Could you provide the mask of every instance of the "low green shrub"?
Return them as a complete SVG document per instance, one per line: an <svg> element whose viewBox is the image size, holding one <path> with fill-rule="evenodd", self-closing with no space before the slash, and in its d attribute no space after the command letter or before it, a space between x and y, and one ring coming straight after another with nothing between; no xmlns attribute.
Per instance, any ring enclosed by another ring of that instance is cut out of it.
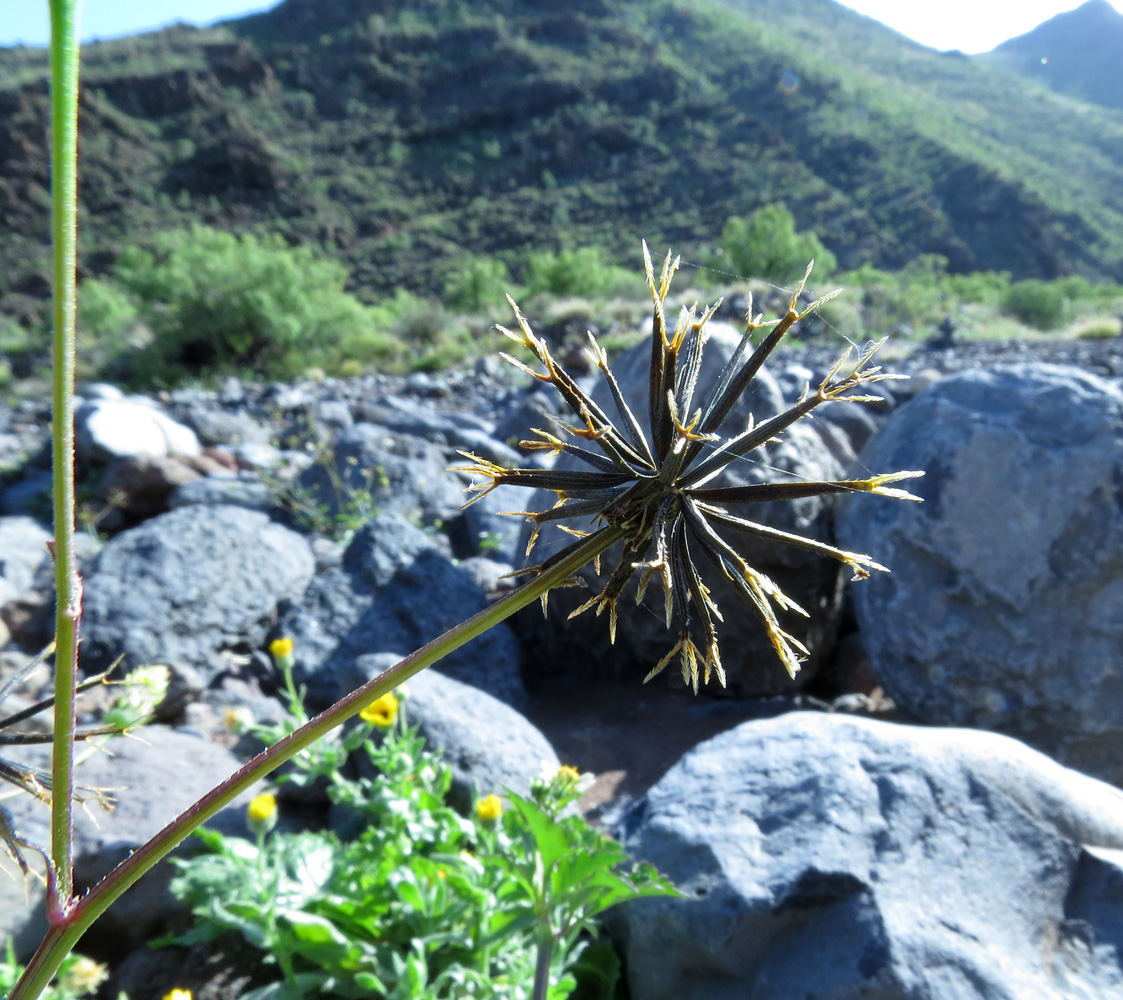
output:
<svg viewBox="0 0 1123 1000"><path fill-rule="evenodd" d="M460 267L451 272L445 284L445 304L451 309L468 313L484 313L491 307L504 306L506 294L517 295L509 270L504 262L495 258L479 257L468 260Z"/></svg>
<svg viewBox="0 0 1123 1000"><path fill-rule="evenodd" d="M271 793L256 797L247 812L257 843L202 830L206 854L178 863L172 892L191 906L196 926L178 941L189 945L234 932L261 951L263 966L276 969L277 980L246 994L244 1000L282 1000L327 995L344 998L377 996L402 1000L440 1000L467 997L513 1000L530 996L541 948L551 984L535 996L564 1000L577 986L576 967L599 914L616 903L641 896L674 894L675 890L647 864L620 868L628 860L619 845L565 809L580 793L579 775L571 767L536 782L529 798L508 793L505 807L494 791L477 801L471 817L461 816L446 803L452 772L406 724L395 695L385 695L363 710L360 724L344 734L337 730L297 758L295 770L280 778L301 784L324 783L334 804L352 818L353 837L342 838L328 831L289 833L273 830L277 803ZM292 719L261 733L271 742L294 730L307 716L286 671ZM346 778L343 764L356 750L365 754L374 777ZM618 969L612 954L599 951L596 975L610 988ZM279 664L291 655L291 644L278 639Z"/></svg>
<svg viewBox="0 0 1123 1000"><path fill-rule="evenodd" d="M802 276L808 262L814 258L816 279L820 281L837 267L836 259L813 232L797 233L793 214L783 204L772 204L760 208L747 217L729 217L722 230L721 245L724 258L719 264L745 277L753 277L784 284L794 282Z"/></svg>
<svg viewBox="0 0 1123 1000"><path fill-rule="evenodd" d="M532 252L527 261L523 295L527 297L542 293L546 293L557 297L576 296L594 299L602 299L620 296L643 297L647 294L643 282L630 270L611 264L600 247L592 246L573 250Z"/></svg>
<svg viewBox="0 0 1123 1000"><path fill-rule="evenodd" d="M1034 328L1045 331L1055 329L1060 326L1066 311L1066 299L1063 291L1059 284L1033 279L1013 283L1006 293L1002 305L1003 312Z"/></svg>
<svg viewBox="0 0 1123 1000"><path fill-rule="evenodd" d="M1072 334L1078 339L1089 340L1109 339L1123 335L1123 326L1119 318L1113 318L1101 316L1095 316L1088 318L1077 325Z"/></svg>
<svg viewBox="0 0 1123 1000"><path fill-rule="evenodd" d="M345 345L365 344L376 355L390 345L364 342L372 325L370 310L344 289L348 274L341 263L326 259L308 246L289 247L280 236L236 235L203 227L159 233L150 249L131 247L122 252L113 269L116 295L94 284L95 322L119 322L128 315L123 296L134 305L137 315L151 329L151 343L131 359L133 381L160 382L232 372L247 372L266 377L290 377L315 364L327 367Z"/></svg>

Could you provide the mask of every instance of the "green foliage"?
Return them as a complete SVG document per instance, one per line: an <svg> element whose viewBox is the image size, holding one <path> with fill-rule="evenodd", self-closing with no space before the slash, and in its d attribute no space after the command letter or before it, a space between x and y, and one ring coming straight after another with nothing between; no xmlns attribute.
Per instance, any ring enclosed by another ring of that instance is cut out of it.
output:
<svg viewBox="0 0 1123 1000"><path fill-rule="evenodd" d="M823 246L816 233L796 233L794 217L784 204L772 204L760 208L747 217L730 217L723 228L721 243L725 266L744 276L760 278L786 285L799 279L810 261L815 260L815 275L820 281L837 267L836 258Z"/></svg>
<svg viewBox="0 0 1123 1000"><path fill-rule="evenodd" d="M929 335L945 316L959 317L965 305L980 307L985 314L994 314L1009 286L1009 273L988 272L959 275L947 274L947 259L936 255L926 255L896 271L881 270L867 265L839 277L839 284L857 293L858 311L843 331L852 337L867 332ZM828 312L837 304L844 309L848 295L829 303Z"/></svg>
<svg viewBox="0 0 1123 1000"><path fill-rule="evenodd" d="M1075 331L1075 336L1080 339L1093 340L1109 339L1123 335L1119 318L1111 318L1110 317L1092 317L1079 325Z"/></svg>
<svg viewBox="0 0 1123 1000"><path fill-rule="evenodd" d="M1046 282L1034 279L1013 283L1005 295L1002 306L1003 311L1028 325L1044 331L1055 329L1061 325L1066 313L1067 300L1062 286L1055 282Z"/></svg>
<svg viewBox="0 0 1123 1000"><path fill-rule="evenodd" d="M173 380L187 374L202 375L249 371L267 377L290 377L314 364L325 364L341 354L352 357L355 344L362 343L372 321L367 308L343 289L348 275L341 263L325 259L308 246L289 247L280 236L240 236L199 226L158 234L151 251L132 246L120 254L114 269L115 280L152 331L153 341L135 362L135 372L149 379ZM120 296L108 303L101 295L102 315L118 316L123 312Z"/></svg>
<svg viewBox="0 0 1123 1000"><path fill-rule="evenodd" d="M324 451L317 460L327 476L335 503L328 503L316 490L303 486L296 480L270 482L276 505L290 512L298 525L311 532L345 544L352 538L356 530L377 513L376 492L384 493L388 486L385 473L381 468L362 469L357 483L341 474L330 451Z"/></svg>
<svg viewBox="0 0 1123 1000"><path fill-rule="evenodd" d="M573 250L532 252L527 262L523 296L545 293L560 297L571 296L602 299L617 296L643 297L644 291L643 281L632 271L609 263L604 251L596 245Z"/></svg>
<svg viewBox="0 0 1123 1000"><path fill-rule="evenodd" d="M136 302L122 287L113 281L89 278L78 285L77 300L78 305L77 322L78 351L80 368L87 374L96 372L112 359L124 355L132 349L143 346L144 335Z"/></svg>
<svg viewBox="0 0 1123 1000"><path fill-rule="evenodd" d="M913 46L845 9L809 0L682 0L584 5L559 11L555 30L541 31L541 4L435 1L370 18L349 4L333 6L331 30L313 39L290 17L269 13L194 32L167 31L90 46L84 52L82 266L98 276L120 249L201 220L216 228L281 232L287 243L315 246L345 262L352 290L368 304L401 288L444 299L451 274L471 258L502 256L521 280L514 255L545 246L600 246L619 261L645 236L653 247L672 244L697 260L728 220L761 205L783 203L851 269L867 261L889 269L939 246L957 269L1008 269L1018 278L1070 272L1123 276L1123 209L1114 195L1123 130L1118 114L1042 94L1007 74ZM27 287L41 289L49 200L33 188L0 228L0 306ZM46 101L32 83L46 72L42 51L0 51L0 88L21 112L12 123L15 148L31 150L42 134ZM268 87L251 75L221 86L231 46L239 46L245 66L271 67ZM1000 206L1018 225L980 228L978 204ZM188 71L200 84L170 101L159 96ZM461 92L465 100L419 104L417 94ZM339 73L361 50L363 67L345 87ZM18 156L0 174L12 183L30 167ZM793 89L776 86L787 69L799 83Z"/></svg>
<svg viewBox="0 0 1123 1000"><path fill-rule="evenodd" d="M179 941L194 944L234 931L260 951L265 966L276 966L280 979L247 995L246 1000L282 1000L325 995L347 998L376 995L399 1000L442 1000L469 996L510 1000L529 997L538 945L551 955L550 1000L565 1000L577 983L571 971L600 912L626 899L675 891L647 865L619 869L626 859L618 843L590 829L579 816L561 816L580 791L570 769L535 784L531 798L509 795L511 806L495 819L493 798L471 820L458 814L445 803L452 772L405 723L401 712L379 742L370 738L377 728L369 723L329 735L297 759L295 770L281 779L304 784L324 781L335 804L354 818L355 837L344 840L329 832L259 832L256 845L208 830L200 833L208 853L179 864L172 891L192 906L196 926ZM285 673L292 718L264 734L275 741L306 719L300 696ZM345 778L343 764L355 750L364 754L374 777ZM611 978L612 963L602 957L590 967Z"/></svg>
<svg viewBox="0 0 1123 1000"><path fill-rule="evenodd" d="M505 263L499 259L487 257L476 257L469 260L451 273L445 284L445 302L448 307L463 312L481 313L494 306L504 305L506 294L517 295L510 273Z"/></svg>

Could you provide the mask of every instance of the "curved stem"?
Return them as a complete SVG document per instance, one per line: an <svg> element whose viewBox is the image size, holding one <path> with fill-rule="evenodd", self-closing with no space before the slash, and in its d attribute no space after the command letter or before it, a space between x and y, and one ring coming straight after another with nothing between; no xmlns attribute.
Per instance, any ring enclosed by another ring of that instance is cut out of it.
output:
<svg viewBox="0 0 1123 1000"><path fill-rule="evenodd" d="M527 583L408 656L254 758L186 810L76 901L63 922L53 926L6 1000L34 1000L56 972L62 960L89 926L123 893L190 834L243 791L379 697L568 580L577 571L624 537L624 530L609 526L583 540L569 555Z"/></svg>
<svg viewBox="0 0 1123 1000"><path fill-rule="evenodd" d="M53 278L52 412L54 553L56 580L55 717L52 760L51 857L55 873L49 889L48 918L52 924L65 919L73 894L72 851L73 755L79 623L81 612L81 586L73 543L75 511L74 474L74 414L77 208L78 0L50 0L51 30L51 130Z"/></svg>

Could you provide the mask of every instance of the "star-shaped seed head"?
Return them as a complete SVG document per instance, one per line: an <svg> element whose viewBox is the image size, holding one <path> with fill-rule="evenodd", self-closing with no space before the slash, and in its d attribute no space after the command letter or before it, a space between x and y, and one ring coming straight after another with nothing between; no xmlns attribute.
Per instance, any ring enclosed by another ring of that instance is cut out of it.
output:
<svg viewBox="0 0 1123 1000"><path fill-rule="evenodd" d="M793 678L809 651L781 625L777 612L807 613L733 549L725 536L744 534L797 547L842 561L858 579L885 568L866 556L762 524L728 509L834 493L865 493L911 500L920 499L890 484L921 476L921 472L899 472L852 480L784 482L725 487L710 486L730 462L744 458L821 405L843 399L852 402L881 401L860 391L863 386L898 377L870 364L881 342L870 345L851 367L844 354L813 392L809 387L795 406L724 439L717 432L766 360L793 325L839 293L835 292L797 309L811 265L793 293L786 314L768 322L748 309L745 332L710 390L696 399L707 326L718 305L702 310L682 308L672 328L664 311L671 280L680 263L668 257L657 277L645 243L643 256L654 309L647 412L643 423L627 404L603 350L590 333L589 358L606 383L615 415L609 416L552 355L546 343L536 336L512 299L517 329L499 329L537 358L540 370L504 354L510 363L557 390L573 415L520 446L581 459L585 470L509 469L464 452L473 464L461 470L482 478L470 487L477 499L501 484L553 491L558 500L548 511L516 512L533 523L528 555L543 524L554 523L582 540L519 574L542 573L594 537L603 540L601 551L622 540L621 557L601 590L572 613L607 611L610 637L614 642L618 601L634 578L637 603L653 578L663 587L665 624L676 636L669 651L647 674L648 681L678 656L684 678L697 692L699 680L726 682L717 636L721 613L699 571L696 556L729 583L760 620L781 662Z"/></svg>

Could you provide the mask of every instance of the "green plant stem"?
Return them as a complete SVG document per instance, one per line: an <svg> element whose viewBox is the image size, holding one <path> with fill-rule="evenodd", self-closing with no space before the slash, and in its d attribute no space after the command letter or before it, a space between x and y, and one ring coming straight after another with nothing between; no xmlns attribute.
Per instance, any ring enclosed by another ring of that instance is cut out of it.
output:
<svg viewBox="0 0 1123 1000"><path fill-rule="evenodd" d="M553 949L555 942L554 936L549 927L547 919L546 925L541 927L538 935L535 977L532 996L532 1000L546 1000L548 990Z"/></svg>
<svg viewBox="0 0 1123 1000"><path fill-rule="evenodd" d="M570 555L519 588L411 654L263 752L201 798L112 871L71 906L62 919L53 924L7 1000L34 1000L52 979L62 961L84 933L113 902L198 827L245 790L370 703L421 671L565 582L589 562L625 536L622 529L610 527L586 538Z"/></svg>
<svg viewBox="0 0 1123 1000"><path fill-rule="evenodd" d="M79 622L81 614L81 587L73 541L75 515L74 458L74 417L77 207L78 0L50 0L51 34L51 69L53 296L52 456L54 540L56 595L55 704L52 769L51 856L54 872L49 888L48 921L64 920L71 906L73 893L72 850L73 758Z"/></svg>

